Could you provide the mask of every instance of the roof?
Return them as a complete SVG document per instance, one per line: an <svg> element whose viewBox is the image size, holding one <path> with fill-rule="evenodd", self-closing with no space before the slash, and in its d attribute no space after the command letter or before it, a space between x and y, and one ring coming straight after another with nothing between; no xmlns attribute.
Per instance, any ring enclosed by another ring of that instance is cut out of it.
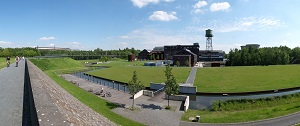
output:
<svg viewBox="0 0 300 126"><path fill-rule="evenodd" d="M181 50L174 55L178 55L177 54L183 51L185 51L195 56L197 56L197 55L193 53L193 52L188 49L183 49Z"/></svg>
<svg viewBox="0 0 300 126"><path fill-rule="evenodd" d="M164 51L164 47L157 47L153 48L152 52L159 52Z"/></svg>

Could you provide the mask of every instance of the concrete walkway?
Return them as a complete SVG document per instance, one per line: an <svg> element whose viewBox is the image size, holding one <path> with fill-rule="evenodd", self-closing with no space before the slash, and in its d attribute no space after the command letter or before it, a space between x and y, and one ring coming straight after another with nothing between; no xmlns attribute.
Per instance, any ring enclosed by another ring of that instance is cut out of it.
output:
<svg viewBox="0 0 300 126"><path fill-rule="evenodd" d="M193 86L194 82L198 67L192 67L192 70L191 70L189 75L185 83L180 85L185 86Z"/></svg>
<svg viewBox="0 0 300 126"><path fill-rule="evenodd" d="M6 67L1 69L0 72L0 106L1 104L0 111L0 119L1 125L6 126L21 126L22 124L22 119L23 101L23 97L24 77L25 63L24 61L20 61L18 67L15 67L15 63L10 65L10 67Z"/></svg>

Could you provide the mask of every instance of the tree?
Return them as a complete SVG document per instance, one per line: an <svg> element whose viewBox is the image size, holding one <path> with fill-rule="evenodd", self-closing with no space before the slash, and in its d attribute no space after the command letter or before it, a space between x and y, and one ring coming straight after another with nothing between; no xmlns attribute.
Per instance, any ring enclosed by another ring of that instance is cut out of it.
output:
<svg viewBox="0 0 300 126"><path fill-rule="evenodd" d="M179 67L180 66L180 62L178 61L176 61L176 65Z"/></svg>
<svg viewBox="0 0 300 126"><path fill-rule="evenodd" d="M133 73L132 80L130 80L128 84L129 92L132 96L133 101L132 106L132 110L134 107L134 95L144 88L144 86L141 82L141 81L138 80L137 72L135 70Z"/></svg>
<svg viewBox="0 0 300 126"><path fill-rule="evenodd" d="M172 67L171 69L170 64L169 61L166 67L166 70L164 70L165 74L165 75L167 79L165 82L165 93L167 94L168 98L168 104L167 108L170 108L169 103L169 96L171 95L178 94L179 92L179 85L178 85L174 76L172 73Z"/></svg>
<svg viewBox="0 0 300 126"><path fill-rule="evenodd" d="M185 61L185 64L188 68L190 65L190 63L188 59Z"/></svg>

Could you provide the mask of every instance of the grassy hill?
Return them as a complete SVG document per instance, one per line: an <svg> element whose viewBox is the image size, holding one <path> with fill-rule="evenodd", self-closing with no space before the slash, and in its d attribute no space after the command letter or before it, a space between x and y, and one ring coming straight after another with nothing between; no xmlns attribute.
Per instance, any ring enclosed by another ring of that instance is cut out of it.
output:
<svg viewBox="0 0 300 126"><path fill-rule="evenodd" d="M143 66L144 61L129 62L127 61L113 61L109 63L100 64L99 66L110 66L109 68L93 71L87 73L89 74L113 80L115 80L120 81L126 83L131 79L133 72L133 71L137 71L138 78L144 85L149 87L150 83L150 82L161 83L165 81L166 80L165 73L164 74L165 67L161 66L153 67L147 66ZM172 72L176 78L178 84L179 83L184 83L189 75L189 73L191 69L190 67L172 67Z"/></svg>
<svg viewBox="0 0 300 126"><path fill-rule="evenodd" d="M300 86L300 81L299 77L300 65L276 65L274 66L255 66L233 67L207 68L200 68L198 69L195 81L194 86L197 86L197 90L200 92L246 92L253 91L270 90L274 90L278 89L295 87Z"/></svg>

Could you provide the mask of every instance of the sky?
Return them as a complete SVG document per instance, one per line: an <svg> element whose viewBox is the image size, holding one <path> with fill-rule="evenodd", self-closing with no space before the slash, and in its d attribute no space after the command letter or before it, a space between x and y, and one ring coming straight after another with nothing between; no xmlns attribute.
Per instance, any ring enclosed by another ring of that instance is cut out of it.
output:
<svg viewBox="0 0 300 126"><path fill-rule="evenodd" d="M97 48L106 50L127 48L146 49L152 49L157 46L172 45L191 45L198 42L201 50L205 50L206 46L205 29L212 29L214 37L212 41L214 50L223 50L228 53L230 49L238 48L242 45L249 44L259 44L263 47L286 46L292 48L300 46L300 0L191 0L0 0L0 47L4 48L27 47L47 47L52 46L83 50L93 50Z"/></svg>

